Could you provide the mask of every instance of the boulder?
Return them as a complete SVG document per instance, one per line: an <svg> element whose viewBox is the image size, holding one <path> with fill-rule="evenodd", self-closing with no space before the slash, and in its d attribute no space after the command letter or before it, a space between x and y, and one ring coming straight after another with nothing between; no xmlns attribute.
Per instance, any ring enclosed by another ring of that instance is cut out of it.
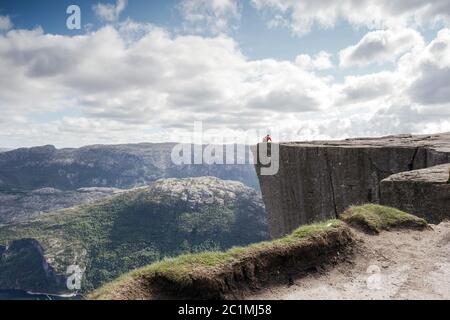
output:
<svg viewBox="0 0 450 320"><path fill-rule="evenodd" d="M432 223L438 223L446 219L450 219L450 190L449 177L450 163L428 168L395 174L385 179L381 183L381 204L397 208L423 218Z"/></svg>

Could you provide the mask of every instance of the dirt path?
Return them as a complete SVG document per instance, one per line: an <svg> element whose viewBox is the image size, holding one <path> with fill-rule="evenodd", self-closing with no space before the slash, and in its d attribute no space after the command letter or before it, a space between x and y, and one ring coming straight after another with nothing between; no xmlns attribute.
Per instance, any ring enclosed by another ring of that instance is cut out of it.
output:
<svg viewBox="0 0 450 320"><path fill-rule="evenodd" d="M437 226L433 226L434 230L420 231L402 231L384 232L377 236L372 236L357 232L358 236L361 240L354 257L350 260L328 270L323 270L295 280L294 286L279 286L263 290L248 299L293 300L324 299L450 299L450 222L445 222Z"/></svg>

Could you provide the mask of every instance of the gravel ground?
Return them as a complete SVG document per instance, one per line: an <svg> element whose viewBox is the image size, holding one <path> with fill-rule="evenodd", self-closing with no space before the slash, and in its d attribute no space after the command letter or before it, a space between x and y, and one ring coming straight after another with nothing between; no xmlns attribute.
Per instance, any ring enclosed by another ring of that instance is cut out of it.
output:
<svg viewBox="0 0 450 320"><path fill-rule="evenodd" d="M329 270L320 270L295 280L294 285L288 287L286 285L268 288L248 298L253 299L288 300L330 299L334 300L365 299L411 299L415 300L428 299L450 299L450 222L444 222L437 226L432 226L432 230L420 231L405 230L399 231L384 232L377 236L368 235L355 231L361 240L353 257Z"/></svg>

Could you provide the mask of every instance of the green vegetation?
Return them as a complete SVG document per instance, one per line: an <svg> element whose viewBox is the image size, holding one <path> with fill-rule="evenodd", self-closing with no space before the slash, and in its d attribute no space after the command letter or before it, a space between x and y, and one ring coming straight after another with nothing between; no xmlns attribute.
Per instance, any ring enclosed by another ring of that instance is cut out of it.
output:
<svg viewBox="0 0 450 320"><path fill-rule="evenodd" d="M356 227L362 228L365 231L377 234L383 230L388 230L392 228L404 228L423 229L427 227L427 223L425 220L397 209L373 204L367 204L360 206L353 206L344 212L340 217L342 220Z"/></svg>
<svg viewBox="0 0 450 320"><path fill-rule="evenodd" d="M264 208L256 203L254 194L245 193L237 194L235 198L222 201L191 205L185 198L162 191L155 186L126 193L92 205L86 205L43 216L37 220L21 224L0 227L0 244L7 244L16 239L37 239L44 249L46 258L58 274L65 275L67 265L76 264L86 269L82 285L83 291L88 292L117 277L126 272L168 257L207 250L225 250L236 245L244 245L268 239L267 227L264 221ZM218 194L216 199L223 197Z"/></svg>
<svg viewBox="0 0 450 320"><path fill-rule="evenodd" d="M396 209L373 204L354 206L350 208L341 215L341 220L334 220L302 226L284 238L253 244L246 247L236 247L224 252L213 251L182 255L175 258L166 258L161 261L133 271L120 277L115 281L106 285L89 295L89 299L109 299L113 297L126 298L129 293L137 291L136 287L141 287L141 291L149 290L148 286L159 279L164 279L173 283L175 287L184 288L191 286L195 273L201 273L203 278L213 274L213 270L221 270L221 267L238 264L249 258L265 255L273 250L278 252L292 248L304 241L308 241L335 228L342 228L347 223L374 233L393 228L409 228L422 229L427 227L426 221L412 215Z"/></svg>
<svg viewBox="0 0 450 320"><path fill-rule="evenodd" d="M176 258L168 258L140 269L131 272L121 277L117 280L97 290L88 297L94 299L102 299L107 298L109 294L114 292L119 288L139 278L144 278L150 283L155 276L161 276L172 281L182 287L190 285L192 281L191 274L197 270L213 269L218 267L235 263L247 257L255 256L259 253L273 249L279 249L288 248L310 238L344 225L340 220L331 220L324 222L303 226L296 230L290 235L280 239L253 244L246 247L236 247L224 252L205 252L193 254L182 255Z"/></svg>

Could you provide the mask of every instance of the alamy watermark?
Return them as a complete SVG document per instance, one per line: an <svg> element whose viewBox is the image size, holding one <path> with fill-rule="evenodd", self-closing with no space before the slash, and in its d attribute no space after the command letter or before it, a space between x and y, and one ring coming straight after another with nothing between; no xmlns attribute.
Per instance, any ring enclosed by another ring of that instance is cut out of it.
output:
<svg viewBox="0 0 450 320"><path fill-rule="evenodd" d="M195 122L192 135L192 140L188 143L182 143L178 144L172 149L171 158L174 165L215 165L258 164L259 174L265 176L274 175L278 173L279 169L279 144L265 141L254 145L255 141L261 141L265 134L257 130L250 130L239 133L239 136L221 135L214 134L214 144L204 144L204 136L212 136L204 131L202 122ZM270 133L271 140L274 141L279 137L278 130L272 129Z"/></svg>
<svg viewBox="0 0 450 320"><path fill-rule="evenodd" d="M76 265L71 265L69 266L68 266L66 271L66 275L68 275L66 282L66 286L68 290L72 291L76 291L81 290L82 283L82 279L84 272L84 271L80 266Z"/></svg>
<svg viewBox="0 0 450 320"><path fill-rule="evenodd" d="M81 10L79 6L77 5L71 5L67 7L66 12L68 16L66 20L66 26L68 30L80 30L81 28Z"/></svg>

